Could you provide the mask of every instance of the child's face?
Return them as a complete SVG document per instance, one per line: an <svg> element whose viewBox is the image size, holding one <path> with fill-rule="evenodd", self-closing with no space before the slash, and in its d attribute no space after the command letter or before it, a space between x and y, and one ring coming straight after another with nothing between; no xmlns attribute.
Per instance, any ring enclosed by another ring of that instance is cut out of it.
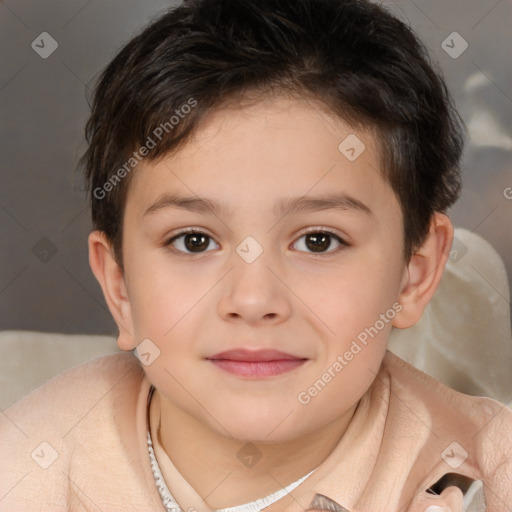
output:
<svg viewBox="0 0 512 512"><path fill-rule="evenodd" d="M379 172L379 161L374 139L365 132L356 133L367 149L352 162L337 147L353 131L339 119L333 119L306 102L281 98L251 107L217 111L186 146L175 155L135 170L128 194L123 229L123 256L134 346L149 338L161 354L144 370L161 394L188 414L218 432L241 440L284 441L309 433L341 417L354 407L373 381L384 355L398 297L408 270L403 258L402 214L394 193ZM303 360L298 362L259 364L259 374L243 375L232 372L254 371L255 363L215 363L208 358L225 351L241 348L249 350L274 349ZM164 200L172 195L185 197L221 203L230 213L173 207ZM308 202L328 195L344 196L343 208L322 208ZM307 201L308 209L283 213L278 205L294 198ZM168 244L185 227L204 234L179 238ZM331 237L321 238L326 231L334 233ZM338 243L337 235L349 245Z"/></svg>

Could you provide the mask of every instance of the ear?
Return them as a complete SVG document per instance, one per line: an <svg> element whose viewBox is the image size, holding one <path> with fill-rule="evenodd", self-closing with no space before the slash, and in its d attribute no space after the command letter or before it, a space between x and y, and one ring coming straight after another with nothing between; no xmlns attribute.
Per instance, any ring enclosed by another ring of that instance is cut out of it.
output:
<svg viewBox="0 0 512 512"><path fill-rule="evenodd" d="M432 216L428 235L423 244L410 259L403 280L398 301L403 309L395 316L392 326L399 328L405 328L410 327L418 322L426 306L436 291L443 274L453 241L453 226L449 218L444 214L437 212Z"/></svg>
<svg viewBox="0 0 512 512"><path fill-rule="evenodd" d="M89 260L90 266L103 291L104 296L110 311L119 329L118 342L118 346L123 350L132 350L136 345L133 336L133 325L130 302L129 300L123 272L115 258L111 244L103 231L94 231L90 233L88 240L89 248Z"/></svg>

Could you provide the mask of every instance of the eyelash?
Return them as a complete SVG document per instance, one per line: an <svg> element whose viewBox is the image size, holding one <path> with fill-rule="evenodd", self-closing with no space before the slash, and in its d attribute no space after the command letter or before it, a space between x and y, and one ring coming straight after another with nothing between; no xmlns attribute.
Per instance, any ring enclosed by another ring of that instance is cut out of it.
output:
<svg viewBox="0 0 512 512"><path fill-rule="evenodd" d="M320 256L331 255L337 253L344 248L350 245L338 235L326 228L319 227L319 228L312 229L301 233L301 234L296 241L300 240L301 238L310 234L325 234L332 238L340 244L336 249L317 253L313 252L307 252L309 254L316 256ZM186 256L194 256L203 254L210 251L203 251L195 253L182 251L172 247L172 243L188 234L204 235L209 239L213 241L213 238L206 233L197 229L192 228L188 228L182 230L165 242L165 246L170 248L171 251L179 255ZM300 251L305 252L307 251Z"/></svg>

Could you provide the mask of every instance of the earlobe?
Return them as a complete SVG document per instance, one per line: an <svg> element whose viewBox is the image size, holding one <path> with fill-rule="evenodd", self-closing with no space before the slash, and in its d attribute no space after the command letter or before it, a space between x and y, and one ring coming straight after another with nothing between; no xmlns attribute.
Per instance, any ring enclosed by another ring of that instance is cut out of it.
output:
<svg viewBox="0 0 512 512"><path fill-rule="evenodd" d="M113 254L112 248L110 242L102 231L94 231L90 233L88 241L89 245L89 262L92 270L102 289L106 301L110 311L119 329L118 344L122 350L132 350L136 346L133 335L133 324L129 299L123 273Z"/></svg>
<svg viewBox="0 0 512 512"><path fill-rule="evenodd" d="M444 214L437 212L432 217L428 234L423 244L414 254L408 264L405 277L402 285L398 301L402 305L402 309L393 322L393 327L404 328L410 327L418 322L426 306L434 294L442 277L450 251L453 240L453 226L449 218Z"/></svg>

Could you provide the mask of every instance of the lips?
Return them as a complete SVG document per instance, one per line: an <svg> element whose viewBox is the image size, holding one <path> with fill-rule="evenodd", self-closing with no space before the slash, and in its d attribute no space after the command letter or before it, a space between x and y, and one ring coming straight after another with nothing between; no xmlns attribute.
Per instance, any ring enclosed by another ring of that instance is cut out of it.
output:
<svg viewBox="0 0 512 512"><path fill-rule="evenodd" d="M244 349L234 349L217 354L207 359L216 360L230 360L235 361L258 362L264 362L280 360L285 360L302 359L302 358L286 353L270 349L254 350L252 351Z"/></svg>
<svg viewBox="0 0 512 512"><path fill-rule="evenodd" d="M307 359L290 354L270 349L254 350L238 349L228 350L207 358L210 361L217 367L232 374L248 377L262 377L278 375L292 370L302 365Z"/></svg>

